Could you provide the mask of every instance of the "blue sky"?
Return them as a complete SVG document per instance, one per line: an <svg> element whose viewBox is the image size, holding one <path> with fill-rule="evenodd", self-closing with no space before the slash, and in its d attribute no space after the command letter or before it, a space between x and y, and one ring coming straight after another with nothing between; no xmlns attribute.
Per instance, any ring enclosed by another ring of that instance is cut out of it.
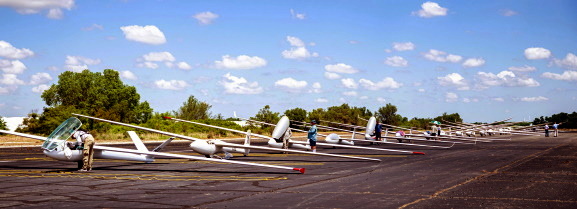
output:
<svg viewBox="0 0 577 209"><path fill-rule="evenodd" d="M577 1L569 1L352 1L126 1L114 0L104 1L40 0L34 1L0 0L0 116L24 116L34 109L41 110L45 105L40 96L42 91L57 82L58 75L66 70L77 71L84 69L100 72L107 68L119 71L125 83L136 87L143 101L148 101L156 112L174 111L191 95L212 105L211 111L229 118L234 110L242 117L254 116L265 105L278 112L297 107L309 110L347 103L352 106L364 106L374 111L388 103L396 105L400 114L406 117L435 117L445 112L461 114L465 121L494 121L511 117L517 121L563 112L577 112Z"/></svg>

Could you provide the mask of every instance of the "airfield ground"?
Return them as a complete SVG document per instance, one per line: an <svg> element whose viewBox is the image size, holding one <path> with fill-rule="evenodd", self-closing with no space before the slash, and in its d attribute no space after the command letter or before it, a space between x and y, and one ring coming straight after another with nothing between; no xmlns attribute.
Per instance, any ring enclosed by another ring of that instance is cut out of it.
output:
<svg viewBox="0 0 577 209"><path fill-rule="evenodd" d="M204 208L577 208L577 133L561 133L560 137L513 136L511 141L498 141L473 145L456 145L449 150L429 149L410 149L424 152L428 155L402 155L375 151L325 148L318 151L324 152L378 158L383 160L379 163L314 156L288 154L272 154L254 150L249 157L237 156L233 160L307 168L305 174L265 168L203 162L178 159L159 159L150 164L111 160L95 160L94 171L87 173L76 173L76 163L56 161L42 155L39 147L22 147L0 148L0 207L17 208L181 208L185 207ZM189 154L186 142L176 142L167 147L167 152ZM404 148L400 146L379 145L373 147L390 148ZM154 148L158 143L147 143L148 148ZM133 148L134 145L106 145Z"/></svg>

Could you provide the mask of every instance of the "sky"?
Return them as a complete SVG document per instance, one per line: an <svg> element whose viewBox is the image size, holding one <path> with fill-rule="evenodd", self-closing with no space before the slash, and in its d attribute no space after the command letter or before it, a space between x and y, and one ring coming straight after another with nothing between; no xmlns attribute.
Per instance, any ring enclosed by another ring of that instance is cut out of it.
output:
<svg viewBox="0 0 577 209"><path fill-rule="evenodd" d="M46 105L39 95L58 81L58 75L65 71L79 72L85 69L95 72L111 69L118 70L124 83L136 87L142 101L148 101L156 113L177 110L190 95L213 106L210 112L231 118L235 110L239 117L251 117L267 104L272 111L279 112L298 107L307 110L347 104L376 111L388 103L398 106L398 114L408 118L436 117L445 113L459 113L466 122L490 122L512 117L514 121L532 120L536 117L577 110L577 0L550 0L416 1L408 0L294 1L238 0L234 1L118 0L88 1L62 0L0 0L0 115L6 117L25 116L33 110L41 112Z"/></svg>

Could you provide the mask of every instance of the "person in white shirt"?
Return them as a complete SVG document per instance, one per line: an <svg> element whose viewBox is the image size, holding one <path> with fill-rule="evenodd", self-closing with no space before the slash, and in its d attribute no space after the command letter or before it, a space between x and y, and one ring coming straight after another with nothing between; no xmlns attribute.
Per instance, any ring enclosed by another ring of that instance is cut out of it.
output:
<svg viewBox="0 0 577 209"><path fill-rule="evenodd" d="M94 154L93 149L95 140L94 139L92 135L85 130L79 129L72 136L72 138L77 140L78 144L83 144L83 154L82 167L77 171L84 172L91 171L92 169L93 155Z"/></svg>

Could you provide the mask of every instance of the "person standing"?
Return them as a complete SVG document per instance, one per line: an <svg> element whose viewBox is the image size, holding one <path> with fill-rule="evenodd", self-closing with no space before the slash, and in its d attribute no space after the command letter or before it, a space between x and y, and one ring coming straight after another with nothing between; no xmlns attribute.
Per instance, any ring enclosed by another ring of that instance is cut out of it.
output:
<svg viewBox="0 0 577 209"><path fill-rule="evenodd" d="M311 147L312 152L316 152L316 147L317 135L317 131L316 122L317 121L313 120L311 122L311 127L308 132L308 137L309 143Z"/></svg>
<svg viewBox="0 0 577 209"><path fill-rule="evenodd" d="M559 123L558 125L556 121L553 125L554 133L554 137L557 137L558 135L558 129Z"/></svg>
<svg viewBox="0 0 577 209"><path fill-rule="evenodd" d="M548 124L545 124L544 128L545 130L545 137L549 137L549 128Z"/></svg>
<svg viewBox="0 0 577 209"><path fill-rule="evenodd" d="M72 136L72 138L77 140L78 144L83 144L83 152L82 167L77 171L84 172L91 171L92 169L93 155L94 154L93 149L95 141L93 137L89 132L85 130L79 129Z"/></svg>
<svg viewBox="0 0 577 209"><path fill-rule="evenodd" d="M382 137L381 135L382 131L382 125L377 119L375 129L375 137L376 141L381 141ZM371 144L373 144L372 142Z"/></svg>

